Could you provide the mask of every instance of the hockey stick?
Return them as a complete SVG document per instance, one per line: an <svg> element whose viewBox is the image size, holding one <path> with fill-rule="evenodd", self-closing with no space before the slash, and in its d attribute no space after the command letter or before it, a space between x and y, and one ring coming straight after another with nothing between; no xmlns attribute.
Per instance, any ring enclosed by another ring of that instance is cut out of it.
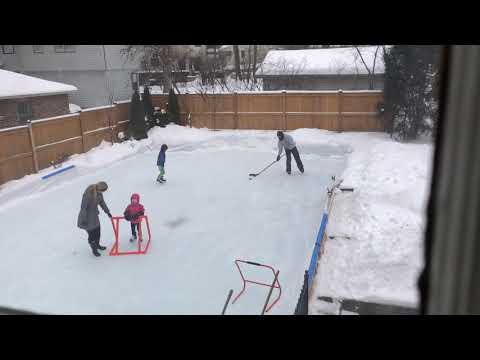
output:
<svg viewBox="0 0 480 360"><path fill-rule="evenodd" d="M251 177L255 177L259 175L269 168L274 164L278 162L280 160L275 160L266 167L259 172L257 173L250 173L249 176ZM279 157L281 158L285 155L283 154Z"/></svg>
<svg viewBox="0 0 480 360"><path fill-rule="evenodd" d="M227 299L224 305L224 307L222 311L222 315L225 315L226 310L229 303L232 295L233 295L233 290L231 289L228 294Z"/></svg>
<svg viewBox="0 0 480 360"><path fill-rule="evenodd" d="M266 311L268 303L270 299L273 289L274 288L277 281L278 276L279 274L279 270L277 270L275 274L273 282L271 286L263 308L261 315L264 315Z"/></svg>

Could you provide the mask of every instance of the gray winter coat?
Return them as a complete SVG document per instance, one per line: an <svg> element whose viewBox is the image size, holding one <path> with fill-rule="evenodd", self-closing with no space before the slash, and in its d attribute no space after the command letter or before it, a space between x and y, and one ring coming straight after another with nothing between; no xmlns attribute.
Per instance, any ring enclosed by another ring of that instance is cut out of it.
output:
<svg viewBox="0 0 480 360"><path fill-rule="evenodd" d="M100 205L104 212L108 215L110 212L104 200L103 195L100 191L97 191L97 195L95 200L93 192L87 189L84 193L82 199L81 208L78 217L77 226L82 229L89 231L94 229L100 227L99 214L98 205Z"/></svg>
<svg viewBox="0 0 480 360"><path fill-rule="evenodd" d="M287 134L284 134L284 136L283 140L279 140L278 143L278 155L279 157L282 153L284 147L289 150L292 150L296 145L296 144L291 135Z"/></svg>

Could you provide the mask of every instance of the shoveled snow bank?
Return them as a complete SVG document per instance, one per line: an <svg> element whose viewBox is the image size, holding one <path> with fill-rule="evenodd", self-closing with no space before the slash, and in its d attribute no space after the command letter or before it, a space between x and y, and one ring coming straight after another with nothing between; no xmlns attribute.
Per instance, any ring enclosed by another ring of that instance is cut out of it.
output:
<svg viewBox="0 0 480 360"><path fill-rule="evenodd" d="M86 153L72 155L64 166L73 165L86 168L96 168L106 166L139 153L156 149L159 149L164 142L171 148L180 145L186 145L211 139L214 133L207 129L192 129L172 124L164 128L157 127L150 130L148 139L137 141L128 141L112 144L104 141L96 147ZM52 166L41 171L37 174L31 174L17 180L13 180L0 186L0 195L13 191L38 180L44 175L54 170Z"/></svg>
<svg viewBox="0 0 480 360"><path fill-rule="evenodd" d="M200 77L190 82L182 83L178 83L176 87L181 94L190 93L188 94L205 93L213 93L217 94L222 93L245 92L258 92L263 90L263 84L262 79L257 79L256 83L237 80L228 77L224 83L217 81L214 85L202 84ZM150 86L149 89L151 94L160 95L164 94L162 86L154 85L156 86ZM143 92L143 85L139 89L142 94Z"/></svg>
<svg viewBox="0 0 480 360"><path fill-rule="evenodd" d="M350 134L336 135L337 140L349 143L353 150L343 175L344 185L354 187L354 193L342 193L336 197L327 230L327 235L340 237L326 240L325 251L321 259L314 285L314 296L311 301L310 310L312 314L316 313L315 299L319 296L327 296L414 306L418 303L417 278L423 265L422 252L426 205L429 193L432 150L432 144L405 144L394 142L383 134ZM349 235L350 239L342 238Z"/></svg>
<svg viewBox="0 0 480 360"><path fill-rule="evenodd" d="M76 113L81 111L82 110L81 107L75 104L70 103L69 105L69 109L70 113Z"/></svg>

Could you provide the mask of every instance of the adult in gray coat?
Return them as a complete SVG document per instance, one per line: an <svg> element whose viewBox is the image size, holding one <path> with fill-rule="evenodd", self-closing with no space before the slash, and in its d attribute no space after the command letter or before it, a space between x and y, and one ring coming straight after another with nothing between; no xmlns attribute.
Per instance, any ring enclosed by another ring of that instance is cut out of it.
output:
<svg viewBox="0 0 480 360"><path fill-rule="evenodd" d="M291 157L292 153L297 165L297 166L301 173L304 173L304 169L302 161L301 161L299 153L296 147L296 144L293 138L289 134L285 134L281 131L277 131L278 145L278 150L277 161L279 161L283 150L285 147L286 159L286 170L288 174L291 174Z"/></svg>
<svg viewBox="0 0 480 360"><path fill-rule="evenodd" d="M88 234L88 241L92 249L93 254L98 257L100 254L98 250L104 250L107 248L100 245L100 226L98 205L99 205L110 218L113 218L103 198L103 193L108 189L108 185L104 182L99 182L99 183L88 186L83 195L80 212L79 211L77 226L82 229L86 230Z"/></svg>

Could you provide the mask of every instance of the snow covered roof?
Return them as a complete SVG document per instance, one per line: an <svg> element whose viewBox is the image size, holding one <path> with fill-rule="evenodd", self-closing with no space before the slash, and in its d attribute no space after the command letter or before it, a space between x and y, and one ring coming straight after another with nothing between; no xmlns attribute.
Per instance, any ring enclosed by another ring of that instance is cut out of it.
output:
<svg viewBox="0 0 480 360"><path fill-rule="evenodd" d="M65 84L46 80L21 74L14 72L0 69L0 99L1 99L36 96L42 96L68 93L79 90L74 86Z"/></svg>
<svg viewBox="0 0 480 360"><path fill-rule="evenodd" d="M269 51L256 73L257 76L288 75L339 75L362 74L369 74L356 49L352 47L347 48L306 49L302 50L273 50ZM375 62L375 74L384 74L383 50L377 46L358 47L365 62L370 70L372 69L375 57L375 51L379 48Z"/></svg>
<svg viewBox="0 0 480 360"><path fill-rule="evenodd" d="M219 49L219 51L225 51L232 50L233 48L233 46L231 45L222 45Z"/></svg>

